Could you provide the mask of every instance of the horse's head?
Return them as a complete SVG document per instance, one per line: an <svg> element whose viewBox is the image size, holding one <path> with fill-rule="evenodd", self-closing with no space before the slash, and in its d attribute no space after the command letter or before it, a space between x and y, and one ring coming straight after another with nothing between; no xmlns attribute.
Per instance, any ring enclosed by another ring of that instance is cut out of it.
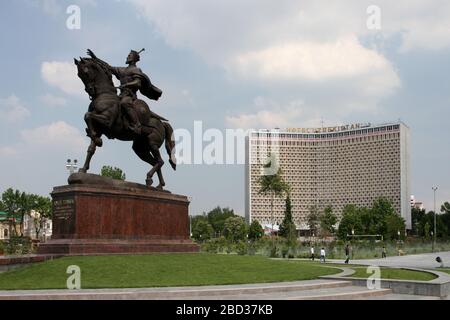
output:
<svg viewBox="0 0 450 320"><path fill-rule="evenodd" d="M85 90L91 98L95 98L99 93L97 88L103 88L108 87L115 90L112 80L112 76L109 71L102 67L91 58L80 58L80 60L74 59L74 62L77 67L78 71L78 76L82 81L85 86Z"/></svg>

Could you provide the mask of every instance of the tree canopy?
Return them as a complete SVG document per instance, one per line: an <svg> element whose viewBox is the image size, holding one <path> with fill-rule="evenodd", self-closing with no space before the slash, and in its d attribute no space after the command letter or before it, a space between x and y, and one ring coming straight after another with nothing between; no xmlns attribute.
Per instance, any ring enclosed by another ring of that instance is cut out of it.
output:
<svg viewBox="0 0 450 320"><path fill-rule="evenodd" d="M398 239L399 237L398 232L400 232L400 238L405 238L405 221L400 215L396 213L390 201L384 198L378 198L373 204L371 208L358 207L354 205L348 205L344 208L342 217L339 225L338 234L339 238L346 239L347 235L351 235L353 230L356 235L382 235L386 239Z"/></svg>
<svg viewBox="0 0 450 320"><path fill-rule="evenodd" d="M43 197L35 194L30 194L9 188L1 196L1 200L0 200L2 211L6 212L11 229L13 235L17 235L24 236L24 225L25 215L31 216L29 217L40 215L42 220L51 218L52 214L51 200L47 197ZM20 227L18 231L16 227L18 223Z"/></svg>
<svg viewBox="0 0 450 320"><path fill-rule="evenodd" d="M222 208L218 206L206 214L207 220L210 225L211 225L213 229L216 234L223 234L224 229L225 225L225 221L229 218L235 216L234 210L233 210L229 208Z"/></svg>
<svg viewBox="0 0 450 320"><path fill-rule="evenodd" d="M327 206L324 210L323 214L320 217L320 226L322 231L324 235L333 235L335 232L335 226L337 222L337 217L334 213L333 215L333 210L331 206Z"/></svg>
<svg viewBox="0 0 450 320"><path fill-rule="evenodd" d="M285 202L285 215L279 229L278 235L283 237L291 241L295 240L297 237L297 233L296 226L293 220L292 213L292 205L291 200L289 195L288 195Z"/></svg>
<svg viewBox="0 0 450 320"><path fill-rule="evenodd" d="M248 235L250 240L257 240L261 238L264 234L264 230L260 223L256 220L253 220L249 228L249 235Z"/></svg>
<svg viewBox="0 0 450 320"><path fill-rule="evenodd" d="M237 216L232 216L234 217L229 217L225 222L224 234L227 239L233 242L239 241L241 240L245 240L247 236L247 226L243 217Z"/></svg>
<svg viewBox="0 0 450 320"><path fill-rule="evenodd" d="M106 177L112 178L112 179L125 181L126 180L126 176L124 172L119 168L110 166L103 166L101 170L101 176Z"/></svg>

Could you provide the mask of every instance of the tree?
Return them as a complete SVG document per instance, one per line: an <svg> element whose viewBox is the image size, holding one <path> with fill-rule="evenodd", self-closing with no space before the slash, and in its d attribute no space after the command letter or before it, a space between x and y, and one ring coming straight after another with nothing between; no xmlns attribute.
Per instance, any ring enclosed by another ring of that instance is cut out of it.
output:
<svg viewBox="0 0 450 320"><path fill-rule="evenodd" d="M387 239L398 239L398 230L404 237L405 231L405 221L401 216L397 214L392 206L391 202L383 198L378 198L374 203L372 208L358 208L353 205L347 205L344 209L342 218L340 222L338 234L341 239L345 239L346 235L350 234L353 229L355 234L380 235Z"/></svg>
<svg viewBox="0 0 450 320"><path fill-rule="evenodd" d="M218 234L223 234L224 229L225 225L225 221L230 217L231 217L235 216L234 212L235 211L229 208L222 208L218 206L209 212L207 214L207 219L213 228L215 233Z"/></svg>
<svg viewBox="0 0 450 320"><path fill-rule="evenodd" d="M341 220L339 224L338 231L338 237L343 240L347 239L347 235L352 235L352 230L357 234L362 234L364 229L362 221L362 210L355 205L349 204L344 207Z"/></svg>
<svg viewBox="0 0 450 320"><path fill-rule="evenodd" d="M427 221L424 226L424 236L425 240L429 240L430 236L431 236L430 231L430 225Z"/></svg>
<svg viewBox="0 0 450 320"><path fill-rule="evenodd" d="M307 221L308 227L312 235L317 235L317 233L320 221L320 216L318 211L317 206L312 206L309 211L310 211L307 217Z"/></svg>
<svg viewBox="0 0 450 320"><path fill-rule="evenodd" d="M442 214L439 215L439 219L443 228L445 229L445 233L444 236L446 237L450 236L450 204L447 202L446 202L442 205L441 210Z"/></svg>
<svg viewBox="0 0 450 320"><path fill-rule="evenodd" d="M101 170L101 176L105 177L109 177L116 180L120 180L124 181L126 180L126 176L124 172L119 168L110 166L103 166Z"/></svg>
<svg viewBox="0 0 450 320"><path fill-rule="evenodd" d="M195 240L200 241L204 241L210 239L213 233L213 229L211 225L205 220L200 220L193 226L192 231L192 236Z"/></svg>
<svg viewBox="0 0 450 320"><path fill-rule="evenodd" d="M386 217L391 215L396 214L391 202L385 198L381 197L374 201L372 208L371 208L368 216L367 234L379 234L385 236L387 235L387 222Z"/></svg>
<svg viewBox="0 0 450 320"><path fill-rule="evenodd" d="M2 201L5 212L6 211L9 224L9 235L17 235L17 223L19 216L19 212L21 208L21 199L22 193L18 190L13 190L12 188L8 188L2 195Z"/></svg>
<svg viewBox="0 0 450 320"><path fill-rule="evenodd" d="M34 207L35 207L37 199L37 196L32 194L28 194L24 192L23 191L20 195L19 200L19 209L18 211L20 219L20 236L23 237L24 235L24 226L25 216L30 214Z"/></svg>
<svg viewBox="0 0 450 320"><path fill-rule="evenodd" d="M274 222L273 211L275 197L283 197L284 193L288 193L290 188L288 184L284 180L282 176L283 173L280 167L276 174L268 175L264 174L259 177L258 182L260 186L259 194L269 195L271 202L271 217L272 231L273 229ZM269 162L264 166L265 169L272 168L272 164L276 168L276 164L274 159L276 159L274 155L272 155Z"/></svg>
<svg viewBox="0 0 450 320"><path fill-rule="evenodd" d="M320 216L320 226L322 230L322 232L326 235L331 234L331 235L335 233L335 226L337 222L337 218L335 214L333 214L332 206L328 206L324 209L324 213Z"/></svg>
<svg viewBox="0 0 450 320"><path fill-rule="evenodd" d="M286 199L285 206L285 215L283 220L280 226L278 234L283 237L289 240L290 241L294 241L297 237L297 232L295 223L293 222L292 213L292 206L290 196L288 195Z"/></svg>
<svg viewBox="0 0 450 320"><path fill-rule="evenodd" d="M412 234L423 237L424 233L423 227L424 228L426 212L424 209L421 209L414 207L411 210Z"/></svg>
<svg viewBox="0 0 450 320"><path fill-rule="evenodd" d="M191 227L192 229L201 221L207 222L208 224L208 220L206 214L202 214L204 215L200 215L192 216L190 217Z"/></svg>
<svg viewBox="0 0 450 320"><path fill-rule="evenodd" d="M264 234L264 230L261 225L257 220L253 220L249 228L249 235L248 235L250 240L257 240L261 238Z"/></svg>
<svg viewBox="0 0 450 320"><path fill-rule="evenodd" d="M247 235L247 226L243 217L237 216L233 216L235 217L230 217L225 221L225 225L224 232L226 238L232 242L235 242L241 240L245 240Z"/></svg>
<svg viewBox="0 0 450 320"><path fill-rule="evenodd" d="M34 206L33 211L30 215L33 220L36 234L36 238L39 239L40 234L45 225L48 220L52 218L52 202L50 198L46 197L39 196L35 196L36 201Z"/></svg>
<svg viewBox="0 0 450 320"><path fill-rule="evenodd" d="M402 217L395 213L391 213L391 214L386 215L385 220L386 228L386 232L383 236L387 239L396 240L404 239L405 237L405 221ZM400 232L400 236L399 237L398 232Z"/></svg>

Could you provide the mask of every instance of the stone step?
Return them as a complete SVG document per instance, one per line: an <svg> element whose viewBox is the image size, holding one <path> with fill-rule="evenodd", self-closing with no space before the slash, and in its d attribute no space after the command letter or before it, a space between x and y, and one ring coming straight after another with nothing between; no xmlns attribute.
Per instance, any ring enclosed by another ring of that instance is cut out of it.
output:
<svg viewBox="0 0 450 320"><path fill-rule="evenodd" d="M376 297L381 297L392 293L392 289L373 289L375 290L364 289L361 287L348 287L344 290L332 291L326 291L322 292L318 291L314 292L308 292L308 295L299 295L295 297L286 298L288 300L349 300L364 299Z"/></svg>
<svg viewBox="0 0 450 320"><path fill-rule="evenodd" d="M125 289L101 289L95 290L91 289L71 291L65 290L48 290L26 291L0 292L0 300L59 300L63 299L72 300L84 300L121 299L141 299L152 300L175 299L192 299L197 300L208 299L222 299L222 297L248 297L255 300L259 295L263 296L281 296L286 295L292 292L297 293L318 290L329 290L347 287L352 283L345 281L311 280L299 282L245 285L214 286L202 287L157 288Z"/></svg>
<svg viewBox="0 0 450 320"><path fill-rule="evenodd" d="M391 293L393 294L389 294L382 296L376 296L364 298L357 298L353 300L397 300L395 301L402 300L449 300L449 298L445 297L443 298L432 296L415 295L401 294L397 294Z"/></svg>
<svg viewBox="0 0 450 320"><path fill-rule="evenodd" d="M361 287L351 286L343 286L345 287L325 288L313 289L307 290L284 292L278 292L255 294L225 295L212 298L210 297L185 297L186 300L207 300L211 299L224 300L349 300L364 299L376 297L381 297L392 293L393 292L389 289L369 290Z"/></svg>

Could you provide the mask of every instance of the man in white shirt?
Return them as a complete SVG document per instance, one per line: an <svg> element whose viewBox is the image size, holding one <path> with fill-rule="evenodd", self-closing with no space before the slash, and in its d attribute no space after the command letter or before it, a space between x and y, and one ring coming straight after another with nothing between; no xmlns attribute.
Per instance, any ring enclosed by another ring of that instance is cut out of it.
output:
<svg viewBox="0 0 450 320"><path fill-rule="evenodd" d="M313 246L312 245L310 250L311 254L311 258L313 262L315 258L315 250Z"/></svg>
<svg viewBox="0 0 450 320"><path fill-rule="evenodd" d="M322 246L322 249L320 251L320 262L323 263L321 262L325 263L325 259L326 253L324 248Z"/></svg>

